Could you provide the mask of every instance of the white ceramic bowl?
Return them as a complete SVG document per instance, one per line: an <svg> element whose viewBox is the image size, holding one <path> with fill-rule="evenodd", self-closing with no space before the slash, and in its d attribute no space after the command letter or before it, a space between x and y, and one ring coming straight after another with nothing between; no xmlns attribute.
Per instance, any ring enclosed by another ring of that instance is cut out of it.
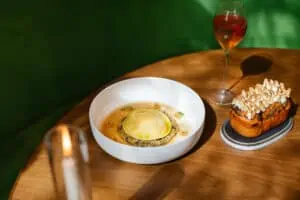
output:
<svg viewBox="0 0 300 200"><path fill-rule="evenodd" d="M103 150L117 159L129 162L141 164L155 164L169 161L177 158L188 152L197 142L202 134L204 126L205 114L205 109L204 104L200 97L190 88L178 82L168 79L153 77L144 77L140 78L134 78L121 81L111 85L100 92L94 99L90 106L89 115L90 124L93 135L96 141ZM116 142L102 134L98 128L102 121L106 118L109 113L117 108L130 103L134 103L136 102L159 102L170 106L184 113L184 120L190 129L189 134L172 143L156 147L139 147L127 145Z"/></svg>

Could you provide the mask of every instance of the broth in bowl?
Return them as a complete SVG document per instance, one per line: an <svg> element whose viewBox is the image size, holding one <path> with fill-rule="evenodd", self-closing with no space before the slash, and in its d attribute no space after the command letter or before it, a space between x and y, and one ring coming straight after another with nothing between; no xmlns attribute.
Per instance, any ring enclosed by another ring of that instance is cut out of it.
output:
<svg viewBox="0 0 300 200"><path fill-rule="evenodd" d="M143 147L152 146L159 146L168 144L188 135L189 131L184 119L184 113L181 112L170 106L161 103L143 102L137 102L139 103L134 103L123 106L112 111L99 126L100 131L106 136L115 141L124 144Z"/></svg>

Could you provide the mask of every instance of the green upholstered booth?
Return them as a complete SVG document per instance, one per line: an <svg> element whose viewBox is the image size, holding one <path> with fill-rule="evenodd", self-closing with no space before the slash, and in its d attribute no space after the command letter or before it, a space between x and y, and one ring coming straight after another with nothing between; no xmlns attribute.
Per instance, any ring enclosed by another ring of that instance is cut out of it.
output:
<svg viewBox="0 0 300 200"><path fill-rule="evenodd" d="M0 190L0 199L7 199L12 186L19 172L25 165L28 158L40 142L45 132L68 110L91 92L108 81L125 73L161 59L186 53L218 48L212 30L212 20L218 0L163 0L143 1L139 0L121 1L114 0L58 1L43 1L39 0L25 1L4 1L0 5L0 65L1 69L0 88L2 96L0 104L1 108L1 118L0 135L2 143L0 147L1 165L0 175L1 179ZM248 32L240 47L300 48L300 40L296 33L300 28L300 0L245 0L246 14L248 21Z"/></svg>

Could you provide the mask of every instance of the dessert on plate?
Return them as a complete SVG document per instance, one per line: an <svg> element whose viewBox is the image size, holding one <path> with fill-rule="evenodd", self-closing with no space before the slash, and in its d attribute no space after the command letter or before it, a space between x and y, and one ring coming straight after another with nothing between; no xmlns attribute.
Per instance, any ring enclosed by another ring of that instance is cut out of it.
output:
<svg viewBox="0 0 300 200"><path fill-rule="evenodd" d="M100 125L100 129L105 135L114 140L123 144L144 147L150 147L166 145L187 135L188 130L185 126L183 113L170 106L155 102L134 102L136 103L127 104L114 110Z"/></svg>
<svg viewBox="0 0 300 200"><path fill-rule="evenodd" d="M271 80L265 79L262 84L256 84L255 88L251 87L247 91L243 90L240 95L234 98L232 104L232 108L230 112L230 124L233 129L238 133L243 136L248 137L254 137L258 136L271 129L279 125L287 119L289 115L292 106L291 93L291 88L285 88L284 83L280 83L276 80Z"/></svg>

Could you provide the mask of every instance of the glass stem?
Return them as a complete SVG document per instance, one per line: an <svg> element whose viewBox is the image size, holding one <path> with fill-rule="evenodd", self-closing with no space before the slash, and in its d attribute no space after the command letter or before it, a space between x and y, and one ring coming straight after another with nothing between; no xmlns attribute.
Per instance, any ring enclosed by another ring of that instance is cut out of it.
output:
<svg viewBox="0 0 300 200"><path fill-rule="evenodd" d="M221 83L224 91L224 93L227 89L225 85L226 84L226 80L228 73L228 67L230 59L230 54L229 49L224 49L225 61L224 70L223 70Z"/></svg>

